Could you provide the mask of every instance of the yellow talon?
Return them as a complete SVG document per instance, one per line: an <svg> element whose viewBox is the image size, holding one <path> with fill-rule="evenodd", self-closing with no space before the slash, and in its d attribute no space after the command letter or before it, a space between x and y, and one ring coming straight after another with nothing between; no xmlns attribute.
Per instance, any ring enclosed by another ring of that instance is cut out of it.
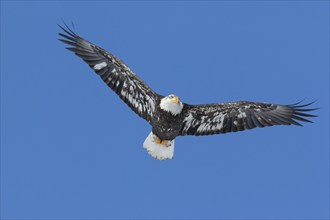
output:
<svg viewBox="0 0 330 220"><path fill-rule="evenodd" d="M167 146L167 140L162 140L160 144L163 145Z"/></svg>
<svg viewBox="0 0 330 220"><path fill-rule="evenodd" d="M158 144L162 143L161 142L161 141L156 135L155 140L155 142Z"/></svg>
<svg viewBox="0 0 330 220"><path fill-rule="evenodd" d="M165 145L167 145L167 140L162 140L156 136L155 138L155 142L158 144L167 146Z"/></svg>

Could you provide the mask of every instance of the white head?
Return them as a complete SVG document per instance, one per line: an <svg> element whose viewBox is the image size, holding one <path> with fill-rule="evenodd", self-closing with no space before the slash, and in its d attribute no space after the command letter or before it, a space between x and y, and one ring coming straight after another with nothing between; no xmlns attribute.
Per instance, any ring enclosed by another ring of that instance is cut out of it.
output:
<svg viewBox="0 0 330 220"><path fill-rule="evenodd" d="M180 100L178 96L171 94L161 99L160 106L161 109L165 111L169 112L173 115L177 115L180 114L183 108L183 104Z"/></svg>

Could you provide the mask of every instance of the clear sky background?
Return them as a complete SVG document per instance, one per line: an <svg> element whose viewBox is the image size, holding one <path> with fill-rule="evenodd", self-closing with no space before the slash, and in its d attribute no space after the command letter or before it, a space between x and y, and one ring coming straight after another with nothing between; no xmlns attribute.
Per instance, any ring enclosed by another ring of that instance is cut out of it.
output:
<svg viewBox="0 0 330 220"><path fill-rule="evenodd" d="M1 218L108 218L263 218L290 218L325 219L329 217L329 1L251 1L135 2L78 1L62 2L45 2L1 1ZM83 61L65 48L64 44L57 40L62 19L68 23L74 22L76 31L83 37L117 55L134 71L157 92L164 95L175 93L185 102L193 104L246 100L286 104L290 104L306 98L306 102L318 99L313 107L320 107L313 124L306 123L304 127L280 126L205 137L180 137L176 139L175 159L167 161L156 161L141 146L152 127L133 113L94 73Z"/></svg>

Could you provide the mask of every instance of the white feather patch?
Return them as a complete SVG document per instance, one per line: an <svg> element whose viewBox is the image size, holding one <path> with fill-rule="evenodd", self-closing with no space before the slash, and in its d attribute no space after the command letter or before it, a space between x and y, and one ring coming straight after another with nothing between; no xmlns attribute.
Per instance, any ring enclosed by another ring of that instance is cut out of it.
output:
<svg viewBox="0 0 330 220"><path fill-rule="evenodd" d="M100 70L108 65L107 64L106 62L102 62L102 63L97 64L94 66L94 70Z"/></svg>
<svg viewBox="0 0 330 220"><path fill-rule="evenodd" d="M145 148L152 157L159 160L172 159L174 155L174 146L175 140L167 141L167 146L161 145L155 142L155 140L156 136L151 132L150 133L143 143L143 148Z"/></svg>

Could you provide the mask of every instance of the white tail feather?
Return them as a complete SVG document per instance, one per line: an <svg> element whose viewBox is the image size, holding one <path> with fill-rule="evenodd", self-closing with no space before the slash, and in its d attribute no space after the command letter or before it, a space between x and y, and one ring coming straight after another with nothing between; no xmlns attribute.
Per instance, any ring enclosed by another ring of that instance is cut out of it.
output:
<svg viewBox="0 0 330 220"><path fill-rule="evenodd" d="M156 140L156 136L151 132L145 140L143 144L143 146L148 152L151 156L159 160L172 159L174 155L174 144L175 140L167 141L167 144L165 145L167 146L156 143L155 138Z"/></svg>

